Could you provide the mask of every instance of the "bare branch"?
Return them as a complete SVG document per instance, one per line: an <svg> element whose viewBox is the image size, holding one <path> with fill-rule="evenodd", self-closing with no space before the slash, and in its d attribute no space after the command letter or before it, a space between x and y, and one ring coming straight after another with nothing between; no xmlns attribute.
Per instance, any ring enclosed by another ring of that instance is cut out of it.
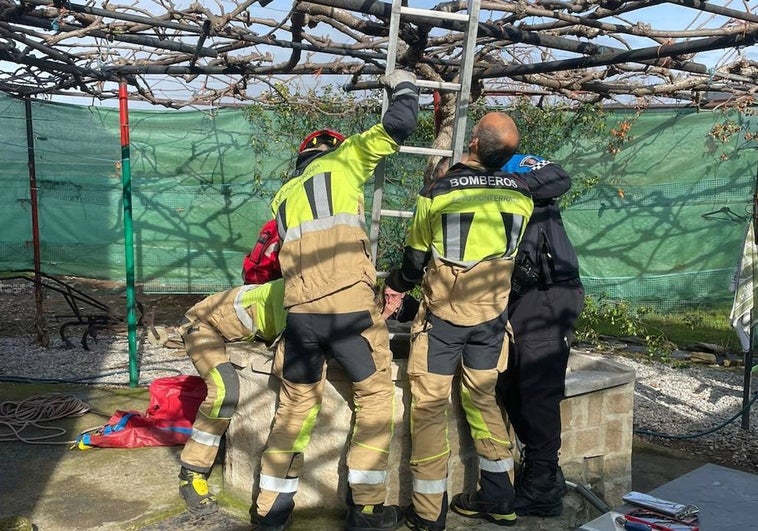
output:
<svg viewBox="0 0 758 531"><path fill-rule="evenodd" d="M385 71L390 7L389 1L341 0L302 1L284 0L220 0L179 5L171 0L141 0L124 4L64 3L51 5L48 0L0 0L0 59L17 66L0 70L0 90L18 94L83 94L102 99L114 98L117 79L127 76L136 98L169 107L204 104L230 104L265 99L280 82L328 83L336 77L377 76ZM474 76L476 88L485 94L500 93L547 95L570 102L653 97L677 101L693 91L718 89L734 96L734 101L754 95L758 68L748 49L758 40L758 16L746 1L739 10L725 0L522 0L486 0L481 2L482 18L479 25ZM403 19L397 63L413 69L423 78L452 82L459 71L463 40L463 22L410 14ZM634 18L643 10L665 5L678 12L677 19L663 18L653 25ZM464 12L468 1L448 1L437 4L437 11ZM714 50L723 54L719 61L699 59ZM171 92L161 88L170 83Z"/></svg>

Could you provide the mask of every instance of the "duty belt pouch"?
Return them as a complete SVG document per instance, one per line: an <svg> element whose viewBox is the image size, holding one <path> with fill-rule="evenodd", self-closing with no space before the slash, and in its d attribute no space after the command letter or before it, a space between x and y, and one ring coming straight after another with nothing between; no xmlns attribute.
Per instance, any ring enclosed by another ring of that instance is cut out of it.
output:
<svg viewBox="0 0 758 531"><path fill-rule="evenodd" d="M540 227L534 259L530 252L518 253L515 262L515 266L512 281L512 291L518 295L537 285L544 287L548 287L552 285L552 273L554 266L554 262L549 241L544 231Z"/></svg>
<svg viewBox="0 0 758 531"><path fill-rule="evenodd" d="M515 266L512 278L511 287L512 291L518 295L537 285L540 279L540 273L538 269L533 263L528 254L518 254L515 260Z"/></svg>

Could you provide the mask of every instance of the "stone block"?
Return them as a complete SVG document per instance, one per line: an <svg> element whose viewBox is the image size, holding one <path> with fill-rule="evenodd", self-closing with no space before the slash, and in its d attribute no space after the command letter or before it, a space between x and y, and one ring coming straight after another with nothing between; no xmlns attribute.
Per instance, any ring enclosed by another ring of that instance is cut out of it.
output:
<svg viewBox="0 0 758 531"><path fill-rule="evenodd" d="M608 389L604 396L603 407L603 415L616 415L631 414L633 410L634 394L629 392L628 386L622 386L624 385Z"/></svg>

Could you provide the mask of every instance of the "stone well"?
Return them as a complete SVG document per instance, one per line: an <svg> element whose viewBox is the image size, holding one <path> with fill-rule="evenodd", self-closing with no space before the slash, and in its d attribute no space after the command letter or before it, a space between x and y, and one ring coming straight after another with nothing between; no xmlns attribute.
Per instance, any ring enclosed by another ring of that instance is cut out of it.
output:
<svg viewBox="0 0 758 531"><path fill-rule="evenodd" d="M617 505L622 495L631 490L631 468L634 371L620 364L586 353L572 351L566 383L567 398L562 402L563 436L561 464L568 481L589 486L611 506ZM244 503L250 504L251 492L256 492L262 453L274 415L279 380L271 374L273 352L244 342L227 346L233 363L240 366L241 398L227 434L223 474L224 493ZM338 366L330 366L320 415L305 457L305 465L295 500L298 509L344 510L346 486L346 452L352 417L350 384ZM396 426L391 450L388 486L388 502L406 506L410 501L411 475L408 463L410 440L408 426L410 394L406 371L406 359L397 356L407 355L407 342L398 336L393 340ZM466 489L474 489L477 476L477 461L457 393L453 393L449 436L452 451L449 466L449 491L451 495ZM578 521L582 521L582 500L576 495L574 502L566 504Z"/></svg>

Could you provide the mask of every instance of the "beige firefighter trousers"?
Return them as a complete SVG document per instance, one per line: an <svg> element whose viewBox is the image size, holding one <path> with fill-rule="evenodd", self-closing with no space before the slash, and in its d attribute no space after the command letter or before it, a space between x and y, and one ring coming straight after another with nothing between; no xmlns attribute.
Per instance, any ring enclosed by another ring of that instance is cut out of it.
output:
<svg viewBox="0 0 758 531"><path fill-rule="evenodd" d="M283 522L294 507L293 501L303 464L305 450L320 409L325 381L327 353L335 358L352 380L355 421L347 458L349 497L356 505L372 505L384 503L386 495L385 484L394 413L394 398L388 330L376 307L372 286L362 282L315 301L289 308L285 330L277 349L273 370L280 379L279 403L261 463L260 490L256 503L258 515L266 522Z"/></svg>
<svg viewBox="0 0 758 531"><path fill-rule="evenodd" d="M217 456L221 439L228 427L239 397L239 382L237 373L226 352L225 341L237 341L249 337L252 332L243 326L236 314L234 302L241 287L211 295L190 308L185 315L187 321L179 328L188 355L207 387L207 396L201 404L193 426L191 437L184 446L180 458L181 466L202 473L209 473ZM246 309L255 323L254 305Z"/></svg>
<svg viewBox="0 0 758 531"><path fill-rule="evenodd" d="M429 521L444 523L447 495L448 460L450 453L448 433L449 407L454 377L460 370L461 378L461 401L480 462L480 467L488 465L508 474L512 474L513 462L509 438L503 415L496 401L495 392L498 375L507 367L508 351L508 333L505 317L475 326L455 326L428 313L423 303L411 327L412 342L408 365L408 373L412 397L411 410L411 436L412 440L411 469L414 482L412 500L415 513Z"/></svg>

